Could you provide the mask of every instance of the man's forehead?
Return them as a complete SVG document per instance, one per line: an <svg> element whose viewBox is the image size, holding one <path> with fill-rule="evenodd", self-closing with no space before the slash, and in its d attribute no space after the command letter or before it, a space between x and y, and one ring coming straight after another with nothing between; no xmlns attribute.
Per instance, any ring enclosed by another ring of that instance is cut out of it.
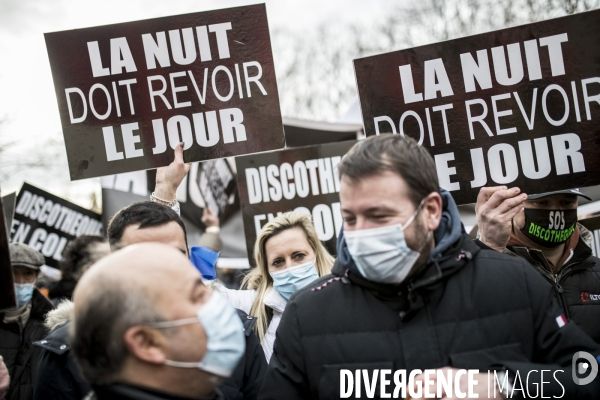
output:
<svg viewBox="0 0 600 400"><path fill-rule="evenodd" d="M351 202L353 206L368 207L376 207L398 208L400 202L403 204L411 201L407 193L408 189L404 179L398 174L391 171L384 171L375 175L358 180L351 180L342 176L340 191L340 197L343 209L345 203L347 204ZM354 195L356 191L361 192L361 196Z"/></svg>
<svg viewBox="0 0 600 400"><path fill-rule="evenodd" d="M163 243L167 244L172 241L178 239L185 240L185 235L183 230L176 221L171 221L166 224L155 226L140 227L140 224L134 224L126 227L123 233L122 239L128 243L140 243L150 241Z"/></svg>
<svg viewBox="0 0 600 400"><path fill-rule="evenodd" d="M170 277L166 278L161 282L153 282L152 295L158 311L167 318L180 318L185 316L179 313L187 314L186 308L182 305L193 303L194 295L205 287L200 274L195 274L188 270L176 273L172 273Z"/></svg>

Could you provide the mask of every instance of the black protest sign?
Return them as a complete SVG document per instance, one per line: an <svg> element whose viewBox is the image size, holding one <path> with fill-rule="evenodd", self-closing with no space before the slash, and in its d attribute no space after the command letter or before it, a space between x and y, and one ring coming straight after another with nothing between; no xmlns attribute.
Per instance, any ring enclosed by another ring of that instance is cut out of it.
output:
<svg viewBox="0 0 600 400"><path fill-rule="evenodd" d="M591 246L592 250L594 256L600 257L600 216L595 217L583 219L578 221L580 223L590 231L592 238Z"/></svg>
<svg viewBox="0 0 600 400"><path fill-rule="evenodd" d="M595 185L600 183L600 65L600 10L566 17L356 60L354 64L366 135L393 133L411 136L428 149L435 159L440 185L450 191L458 203L474 203L481 186L510 185L520 186L526 193L537 193L560 189Z"/></svg>
<svg viewBox="0 0 600 400"><path fill-rule="evenodd" d="M190 170L177 190L177 197L180 204L181 215L202 229L206 228L201 222L204 207L208 207L218 216L221 223L226 221L240 208L235 175L227 159L219 159L196 163L192 163ZM154 191L156 176L156 170L148 170L147 175L148 192Z"/></svg>
<svg viewBox="0 0 600 400"><path fill-rule="evenodd" d="M17 198L14 217L11 228L11 242L25 243L39 251L44 255L46 265L57 268L62 257L62 253L68 241L84 234L95 235L102 235L102 223L100 215L49 193L32 185L25 183L21 189Z"/></svg>
<svg viewBox="0 0 600 400"><path fill-rule="evenodd" d="M263 226L279 214L289 211L303 212L311 215L317 234L330 253L335 255L337 236L342 226L342 219L339 198L339 181L337 166L343 157L356 141L344 142L298 148L241 157L236 157L238 184L248 254L253 265L252 255L255 241Z"/></svg>
<svg viewBox="0 0 600 400"><path fill-rule="evenodd" d="M8 231L4 228L6 224L3 200L0 196L0 310L15 308L17 304L16 303L13 274L10 259Z"/></svg>
<svg viewBox="0 0 600 400"><path fill-rule="evenodd" d="M154 168L170 164L173 156L171 149L183 141L186 161L200 161L282 148L284 143L281 117L265 5L248 6L45 34L72 180Z"/></svg>
<svg viewBox="0 0 600 400"><path fill-rule="evenodd" d="M196 182L204 200L206 206L210 208L214 213L218 215L221 221L226 221L235 211L239 210L239 198L237 194L237 184L234 173L226 160L221 159L199 163L199 169Z"/></svg>

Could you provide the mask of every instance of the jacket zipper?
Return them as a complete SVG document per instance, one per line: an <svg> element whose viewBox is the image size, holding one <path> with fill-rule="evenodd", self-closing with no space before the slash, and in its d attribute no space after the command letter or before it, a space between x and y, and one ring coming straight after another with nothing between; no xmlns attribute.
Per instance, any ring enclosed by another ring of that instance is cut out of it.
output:
<svg viewBox="0 0 600 400"><path fill-rule="evenodd" d="M562 307L565 312L565 315L568 320L571 320L569 311L567 307L563 296L564 290L560 282L564 281L565 278L570 275L573 271L573 267L581 263L581 261L577 261L569 265L565 269L561 269L558 274L553 274L553 278L555 283L556 288L559 293L560 298Z"/></svg>
<svg viewBox="0 0 600 400"><path fill-rule="evenodd" d="M552 274L555 290L557 291L560 304L561 307L565 313L566 318L570 320L569 312L568 308L566 306L565 301L563 296L564 290L560 283L559 282L558 276L556 274Z"/></svg>

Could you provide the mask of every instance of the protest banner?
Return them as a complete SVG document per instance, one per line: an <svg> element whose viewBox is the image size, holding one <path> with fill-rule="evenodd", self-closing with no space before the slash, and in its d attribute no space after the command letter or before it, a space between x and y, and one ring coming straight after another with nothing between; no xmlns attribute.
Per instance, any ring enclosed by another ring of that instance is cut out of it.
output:
<svg viewBox="0 0 600 400"><path fill-rule="evenodd" d="M197 163L191 163L190 171L183 180L177 190L177 198L180 204L181 216L201 230L206 229L201 221L204 208L208 205L219 217L221 223L226 222L239 208L239 197L237 193L237 184L234 173L227 159L220 159ZM103 205L103 219L105 228L114 214L122 208L139 201L147 201L155 186L156 170L148 170L101 177Z"/></svg>
<svg viewBox="0 0 600 400"><path fill-rule="evenodd" d="M591 245L592 251L594 256L600 257L600 216L596 216L590 218L582 219L578 221L580 223L589 230L592 235L592 241Z"/></svg>
<svg viewBox="0 0 600 400"><path fill-rule="evenodd" d="M57 268L66 244L70 240L85 234L94 235L102 235L102 224L100 215L49 193L32 185L24 183L17 197L14 218L12 222L10 236L12 242L24 243L41 252L45 258L45 264L51 267Z"/></svg>
<svg viewBox="0 0 600 400"><path fill-rule="evenodd" d="M340 184L337 170L337 166L343 156L357 141L343 142L284 150L240 157L235 157L238 176L238 183L246 243L250 263L254 265L252 254L257 236L264 225L275 217L287 211L303 212L311 215L318 237L332 255L336 254L337 236L342 226L342 218L340 210L339 193Z"/></svg>
<svg viewBox="0 0 600 400"><path fill-rule="evenodd" d="M204 207L209 207L219 218L221 222L225 222L240 208L235 175L230 165L234 159L219 159L196 163L192 163L190 171L177 189L177 197L181 207L181 214L200 228L205 228L201 221ZM148 193L154 190L156 175L156 170L148 170L147 175Z"/></svg>
<svg viewBox="0 0 600 400"><path fill-rule="evenodd" d="M600 24L600 10L560 18L355 60L354 65L366 136L388 133L410 136L426 147L434 157L441 186L450 191L459 204L475 202L481 186L507 185L520 187L524 192L532 194L567 188L600 184L600 140Z"/></svg>
<svg viewBox="0 0 600 400"><path fill-rule="evenodd" d="M0 310L15 308L17 304L15 295L13 274L10 259L8 232L6 228L6 223L5 212L3 204L3 198L0 196Z"/></svg>
<svg viewBox="0 0 600 400"><path fill-rule="evenodd" d="M284 144L282 122L265 6L262 4L45 34L72 180L154 168L169 164L173 157L171 149L183 141L186 161L200 161L282 148Z"/></svg>

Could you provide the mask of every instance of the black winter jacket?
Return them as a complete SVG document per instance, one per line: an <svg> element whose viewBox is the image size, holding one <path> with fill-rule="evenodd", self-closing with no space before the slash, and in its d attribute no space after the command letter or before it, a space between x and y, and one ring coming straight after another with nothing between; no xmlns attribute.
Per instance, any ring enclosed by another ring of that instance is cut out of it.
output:
<svg viewBox="0 0 600 400"><path fill-rule="evenodd" d="M505 368L520 376L525 386L527 373L532 370L528 388L533 396L537 388L532 385L541 381L539 370L552 370L544 376L544 396L561 396L562 390L554 379L548 379L556 370L564 370L556 375L565 389L564 399L600 399L600 379L586 386L576 386L572 380L571 361L575 352L583 350L598 356L597 345L574 324L570 323L560 327L556 319L561 313L548 283L522 259L479 248L467 234L462 234L440 256L429 261L414 278L400 285L376 284L363 278L338 257L331 276L324 277L293 295L288 303L278 330L273 354L261 392L260 399L332 399L340 397L340 369L367 369L370 377L374 369L406 370L450 367L486 370ZM387 391L393 393L393 382ZM375 393L380 393L379 384Z"/></svg>
<svg viewBox="0 0 600 400"><path fill-rule="evenodd" d="M98 386L94 386L94 391L87 395L84 400L193 400L189 398L178 396L141 387L119 383L115 384ZM226 400L220 392L221 391L216 390L213 396L206 398L206 400Z"/></svg>
<svg viewBox="0 0 600 400"><path fill-rule="evenodd" d="M35 343L44 349L41 355L34 400L79 400L90 390L90 386L80 375L78 368L72 359L68 339L68 324L55 330L43 340ZM219 387L225 399L232 400L244 399L249 400L256 399L267 369L267 363L260 342L252 329L256 321L253 317L249 317L244 311L236 310L243 323L246 337L246 351L231 377L227 378Z"/></svg>
<svg viewBox="0 0 600 400"><path fill-rule="evenodd" d="M68 341L69 323L57 328L42 340L35 342L34 345L39 346L42 350L39 360L33 400L80 400L91 390L91 386L82 377L70 351L70 346Z"/></svg>
<svg viewBox="0 0 600 400"><path fill-rule="evenodd" d="M600 259L592 255L592 251L588 243L591 243L591 233L579 223L580 237L572 255L559 270L558 274L554 274L547 260L541 251L525 247L511 246L507 248L509 254L517 255L525 259L553 285L555 294L568 320L572 320L598 343L600 343Z"/></svg>
<svg viewBox="0 0 600 400"><path fill-rule="evenodd" d="M219 387L223 394L224 398L231 400L244 400L257 399L265 375L267 370L267 362L259 340L252 328L256 322L255 318L247 315L244 311L237 310L238 314L243 322L246 339L246 350L240 362L234 371L231 377L227 378Z"/></svg>
<svg viewBox="0 0 600 400"><path fill-rule="evenodd" d="M0 313L0 352L8 369L11 380L10 387L5 400L30 400L33 395L33 390L37 368L37 364L41 349L33 346L33 342L42 339L46 334L44 319L45 314L53 308L52 303L43 296L38 290L34 289L32 300L32 305L30 317L24 329L22 331L18 323L4 324L4 315Z"/></svg>

